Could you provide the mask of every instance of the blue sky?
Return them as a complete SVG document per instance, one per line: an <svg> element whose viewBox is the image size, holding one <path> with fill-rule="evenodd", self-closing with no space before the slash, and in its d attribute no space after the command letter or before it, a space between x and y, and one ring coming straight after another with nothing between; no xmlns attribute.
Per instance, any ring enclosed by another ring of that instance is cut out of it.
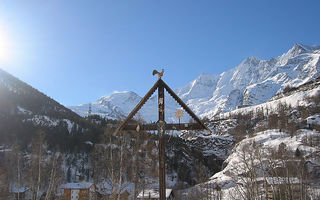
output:
<svg viewBox="0 0 320 200"><path fill-rule="evenodd" d="M180 87L195 79L200 73L218 74L236 66L246 57L255 56L262 59L269 59L280 55L292 47L295 42L313 46L320 46L319 6L320 1L316 0L295 1L257 0L248 1L230 0L221 1L209 0L165 0L161 1L151 0L116 0L112 1L104 0L30 0L26 1L0 0L0 67L65 105L75 105L94 101L104 95L108 95L115 91L133 91L142 96L147 92L157 79L151 75L153 69L165 69L164 79L171 88Z"/></svg>

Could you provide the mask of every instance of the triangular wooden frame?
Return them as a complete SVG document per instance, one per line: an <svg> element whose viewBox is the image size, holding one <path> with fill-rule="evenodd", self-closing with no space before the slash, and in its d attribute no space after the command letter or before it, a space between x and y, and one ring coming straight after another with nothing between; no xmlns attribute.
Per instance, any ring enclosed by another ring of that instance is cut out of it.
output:
<svg viewBox="0 0 320 200"><path fill-rule="evenodd" d="M163 80L159 78L158 80L148 92L131 112L127 117L116 130L113 135L115 135L122 130L136 130L137 126L138 125L129 125L128 123L142 107L149 99L152 95L159 87L163 87L177 102L192 118L197 123L193 123L171 124L166 124L166 130L198 130L205 129L209 132L211 133L210 129L201 121L185 103L177 96L174 92ZM139 129L142 130L157 130L157 125L155 124L146 124L144 125L140 125Z"/></svg>

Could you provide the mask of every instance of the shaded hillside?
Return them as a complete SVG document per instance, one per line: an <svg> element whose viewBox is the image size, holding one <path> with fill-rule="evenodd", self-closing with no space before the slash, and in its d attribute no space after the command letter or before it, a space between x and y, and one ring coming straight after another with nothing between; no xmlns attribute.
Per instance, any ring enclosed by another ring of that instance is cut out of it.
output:
<svg viewBox="0 0 320 200"><path fill-rule="evenodd" d="M79 121L80 117L69 109L63 106L51 98L47 96L41 92L6 72L0 69L0 93L1 97L0 106L0 110L1 114L13 115L14 114L26 114L30 111L32 115L45 115L51 117L59 118L64 119L68 119L74 121Z"/></svg>
<svg viewBox="0 0 320 200"><path fill-rule="evenodd" d="M98 127L86 120L41 92L6 72L0 69L0 135L2 139L0 142L7 145L18 141L23 146L29 144L37 132L43 132L45 135L50 146L58 146L62 149L72 149L76 146L78 142L88 140L93 141L97 140L97 135L103 132Z"/></svg>

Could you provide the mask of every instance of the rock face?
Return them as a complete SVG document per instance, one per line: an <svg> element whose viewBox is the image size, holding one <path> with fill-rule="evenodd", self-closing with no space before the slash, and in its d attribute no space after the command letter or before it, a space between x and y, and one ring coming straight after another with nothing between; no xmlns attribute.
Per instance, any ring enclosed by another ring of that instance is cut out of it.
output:
<svg viewBox="0 0 320 200"><path fill-rule="evenodd" d="M195 80L183 87L175 90L178 95L194 112L202 117L211 117L218 113L230 111L241 105L256 105L267 101L287 86L297 86L314 79L320 76L320 47L312 47L300 44L295 44L290 50L279 57L268 60L261 60L255 57L251 57L246 59L238 66L218 75L201 74ZM133 92L118 92L105 97L101 97L98 101L92 103L92 110L94 114L98 114L110 118L117 118L126 116L142 98ZM143 108L141 112L143 118L147 121L156 121L156 108L157 100L154 96ZM176 121L173 113L179 107L174 101L167 98L166 106L167 112L166 120L172 121ZM69 108L83 116L88 114L88 104L83 104L78 106L72 106Z"/></svg>

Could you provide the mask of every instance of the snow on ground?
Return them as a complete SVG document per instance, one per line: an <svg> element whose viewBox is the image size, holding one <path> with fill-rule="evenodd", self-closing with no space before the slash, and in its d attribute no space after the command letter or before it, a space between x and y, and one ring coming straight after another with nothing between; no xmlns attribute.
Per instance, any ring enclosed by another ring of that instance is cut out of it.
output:
<svg viewBox="0 0 320 200"><path fill-rule="evenodd" d="M23 121L31 121L33 124L41 126L53 127L58 125L60 121L59 119L50 118L49 116L43 115L34 115L33 117L25 120ZM72 128L74 124L73 122L68 119L63 119L62 121L66 123L67 127L69 133L71 133Z"/></svg>
<svg viewBox="0 0 320 200"><path fill-rule="evenodd" d="M227 157L230 153L229 149L230 149L231 145L233 145L233 138L232 136L227 134L225 135L216 135L212 134L208 135L207 131L196 131L195 134L189 134L189 131L183 131L183 132L179 137L190 143L195 147L196 147L200 150L201 150L204 156L209 156L214 155L218 157L219 159L223 160L227 158Z"/></svg>
<svg viewBox="0 0 320 200"><path fill-rule="evenodd" d="M58 124L58 120L52 119L50 117L43 115L34 115L31 119L27 119L26 121L30 121L34 123L35 125L46 126L57 126Z"/></svg>
<svg viewBox="0 0 320 200"><path fill-rule="evenodd" d="M74 124L73 122L72 122L68 119L63 119L63 120L67 125L68 132L71 133L72 128Z"/></svg>
<svg viewBox="0 0 320 200"><path fill-rule="evenodd" d="M19 106L17 106L18 112L22 114L31 115L32 113L32 112Z"/></svg>

